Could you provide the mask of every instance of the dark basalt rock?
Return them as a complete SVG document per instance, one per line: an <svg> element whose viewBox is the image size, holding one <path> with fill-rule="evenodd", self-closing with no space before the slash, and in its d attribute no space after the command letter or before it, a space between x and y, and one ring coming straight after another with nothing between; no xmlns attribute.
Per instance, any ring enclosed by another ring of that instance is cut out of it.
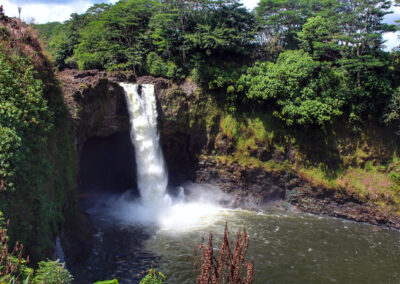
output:
<svg viewBox="0 0 400 284"><path fill-rule="evenodd" d="M400 229L400 216L396 214L392 214L386 211L374 204L369 202L362 202L352 196L347 195L343 192L342 194L321 188L314 187L303 181L299 180L297 186L292 189L287 200L299 210L305 212L330 216L352 220L359 222L364 222L376 225L383 225L389 227L389 228Z"/></svg>
<svg viewBox="0 0 400 284"><path fill-rule="evenodd" d="M95 232L94 227L93 227L88 215L80 211L77 211L67 217L61 236L62 245L67 263L80 263L84 261L90 254L93 248L93 235Z"/></svg>
<svg viewBox="0 0 400 284"><path fill-rule="evenodd" d="M124 81L128 79L126 75L121 73L114 74L109 78L107 73L96 70L81 71L73 70L66 70L58 74L63 84L64 99L68 107L75 126L76 148L79 155L84 143L90 138L95 137L106 137L119 132L129 131L129 118L123 90L116 81Z"/></svg>
<svg viewBox="0 0 400 284"><path fill-rule="evenodd" d="M285 199L285 185L284 176L274 173L270 173L265 171L260 168L242 168L238 163L230 164L222 164L213 159L206 159L199 162L196 171L196 182L201 183L211 183L219 186L220 189L232 195L235 200L234 206L239 206L243 208L256 209L261 207L267 203L273 201Z"/></svg>

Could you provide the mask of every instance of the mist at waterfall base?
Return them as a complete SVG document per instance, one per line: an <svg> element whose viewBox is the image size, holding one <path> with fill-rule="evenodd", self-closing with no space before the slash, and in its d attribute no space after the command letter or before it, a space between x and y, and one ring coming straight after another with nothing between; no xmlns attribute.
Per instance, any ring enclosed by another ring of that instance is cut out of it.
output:
<svg viewBox="0 0 400 284"><path fill-rule="evenodd" d="M94 212L100 210L109 217L122 226L132 226L136 225L151 226L163 231L169 231L182 232L207 227L216 221L222 219L227 212L232 210L221 206L221 203L228 204L231 202L231 197L223 193L217 188L210 185L200 185L189 182L173 190L178 192L175 196L166 194L161 201L150 204L145 203L134 195L129 190L121 195L106 195L98 198L95 204L91 206L90 212Z"/></svg>

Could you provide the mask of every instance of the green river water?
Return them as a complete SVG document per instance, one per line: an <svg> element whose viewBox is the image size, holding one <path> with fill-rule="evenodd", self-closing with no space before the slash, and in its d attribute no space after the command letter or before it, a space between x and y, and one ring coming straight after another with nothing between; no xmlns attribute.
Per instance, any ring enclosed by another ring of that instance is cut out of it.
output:
<svg viewBox="0 0 400 284"><path fill-rule="evenodd" d="M193 245L200 243L202 237L206 238L209 231L214 233L214 244L217 248L224 228L224 220L228 221L230 236L235 236L236 231L245 224L250 240L249 249L247 255L249 259L253 258L255 263L255 283L396 283L400 283L400 233L367 225L333 218L310 215L269 210L260 213L238 210L227 210L224 217L213 225L200 229L194 229L189 232L181 232L159 231L144 243L146 248L160 257L160 268L169 278L169 283L194 283L193 272Z"/></svg>
<svg viewBox="0 0 400 284"><path fill-rule="evenodd" d="M223 234L225 221L227 220L231 237L235 237L237 230L246 226L250 242L246 259L254 259L255 267L254 284L276 283L400 283L400 232L370 225L334 218L270 209L258 212L242 210L224 209L205 214L193 226L183 226L178 222L176 226L169 224L165 229L157 227L122 223L112 218L102 206L97 206L88 210L97 230L94 252L85 265L72 267L78 283L91 283L95 280L116 278L122 283L138 283L142 276L141 272L153 266L164 273L168 278L167 283L181 284L186 283L195 283L193 264L193 247L208 237L209 232L213 232L216 254ZM199 207L191 210L203 210Z"/></svg>

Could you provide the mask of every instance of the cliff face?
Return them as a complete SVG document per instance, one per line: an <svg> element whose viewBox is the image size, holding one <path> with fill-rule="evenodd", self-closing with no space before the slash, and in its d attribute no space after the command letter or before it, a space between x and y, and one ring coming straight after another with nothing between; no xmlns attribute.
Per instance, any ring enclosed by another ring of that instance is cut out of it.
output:
<svg viewBox="0 0 400 284"><path fill-rule="evenodd" d="M336 188L311 180L302 173L299 161L300 151L305 151L290 143L280 146L273 145L273 140L268 143L259 137L268 135L268 133L259 134L259 121L249 119L245 121L245 126L241 126L219 108L211 98L203 93L197 85L189 79L179 84L172 84L163 79L148 77L135 78L126 74L113 74L95 71L82 72L69 70L60 74L64 84L64 91L71 115L75 123L77 138L77 151L81 151L83 143L92 137L104 137L129 130L129 125L123 91L116 82L124 81L154 84L158 101L160 134L163 151L168 167L171 184L176 185L185 180L217 184L223 190L234 196L236 205L251 208L259 208L273 200L276 206L288 207L291 203L291 208L296 210L345 218L375 224L381 224L400 229L400 218L396 213L379 206L370 198L364 198L342 187ZM384 196L390 203L390 195ZM242 136L249 139L243 141ZM261 129L266 127L264 122ZM238 129L243 132L238 134Z"/></svg>
<svg viewBox="0 0 400 284"><path fill-rule="evenodd" d="M207 145L208 139L204 112L207 102L198 98L198 87L189 81L183 84L171 86L167 80L147 76L136 78L129 74L100 72L96 70L88 71L66 70L59 74L62 84L66 104L69 108L70 117L74 125L76 148L79 157L82 157L82 150L84 146L90 139L105 138L120 133L129 131L129 118L123 89L119 86L117 82L133 82L141 84L154 84L158 101L159 125L162 146L170 174L172 183L180 180L194 177L194 168L197 157Z"/></svg>
<svg viewBox="0 0 400 284"><path fill-rule="evenodd" d="M81 72L76 70L67 70L60 73L59 76L63 84L63 91L66 104L69 108L70 116L75 125L76 148L79 154L82 149L84 142L93 137L106 137L118 132L129 131L129 119L125 100L122 88L116 82L120 80L127 80L126 76L121 78L115 77L108 77L106 72L90 71Z"/></svg>

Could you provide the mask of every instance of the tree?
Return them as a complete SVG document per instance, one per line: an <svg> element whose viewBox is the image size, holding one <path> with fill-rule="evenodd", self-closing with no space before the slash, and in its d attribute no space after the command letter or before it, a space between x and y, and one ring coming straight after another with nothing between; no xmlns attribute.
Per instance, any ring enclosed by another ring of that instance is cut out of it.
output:
<svg viewBox="0 0 400 284"><path fill-rule="evenodd" d="M262 21L262 28L263 26L262 35L265 41L270 41L275 38L276 45L286 48L296 48L297 46L296 33L300 31L308 16L310 16L311 12L308 1L306 0L261 0L255 10Z"/></svg>
<svg viewBox="0 0 400 284"><path fill-rule="evenodd" d="M252 67L242 76L238 82L237 90L241 91L246 94L247 98L263 105L272 107L274 115L282 120L288 125L317 125L321 126L332 123L336 117L343 115L342 109L345 103L347 95L347 82L344 76L337 70L332 70L331 66L315 61L305 52L300 50L298 51L286 51L279 56L277 63L265 62L257 63Z"/></svg>
<svg viewBox="0 0 400 284"><path fill-rule="evenodd" d="M105 11L95 20L90 22L82 31L82 40L75 52L79 65L81 69L98 68L111 70L120 69L126 69L140 72L144 70L146 55L148 51L149 39L146 32L155 2L151 0L131 0L127 1L120 1Z"/></svg>
<svg viewBox="0 0 400 284"><path fill-rule="evenodd" d="M73 13L67 21L62 25L57 27L51 36L48 46L49 50L53 57L56 65L59 69L63 69L67 66L66 61L69 58L74 55L75 46L80 43L81 39L80 33L85 26L90 22L90 14L85 13L81 15Z"/></svg>
<svg viewBox="0 0 400 284"><path fill-rule="evenodd" d="M383 44L382 35L384 32L395 31L395 26L387 24L383 22L384 16L390 13L391 1L385 0L340 0L342 6L340 11L338 24L342 27L340 40L342 45L346 47L344 50L346 58L362 56L380 50Z"/></svg>
<svg viewBox="0 0 400 284"><path fill-rule="evenodd" d="M200 51L205 51L206 55L230 53L237 54L248 54L250 46L254 40L256 23L254 16L250 13L239 3L235 1L233 3L223 4L217 9L211 9L205 13L203 18L196 23L192 33L187 33L185 36L185 42L189 50L193 53Z"/></svg>
<svg viewBox="0 0 400 284"><path fill-rule="evenodd" d="M337 37L337 27L329 24L328 21L321 16L317 16L308 18L306 23L303 26L302 31L298 33L299 46L313 56L314 59L322 61L335 61L341 57L339 44Z"/></svg>

